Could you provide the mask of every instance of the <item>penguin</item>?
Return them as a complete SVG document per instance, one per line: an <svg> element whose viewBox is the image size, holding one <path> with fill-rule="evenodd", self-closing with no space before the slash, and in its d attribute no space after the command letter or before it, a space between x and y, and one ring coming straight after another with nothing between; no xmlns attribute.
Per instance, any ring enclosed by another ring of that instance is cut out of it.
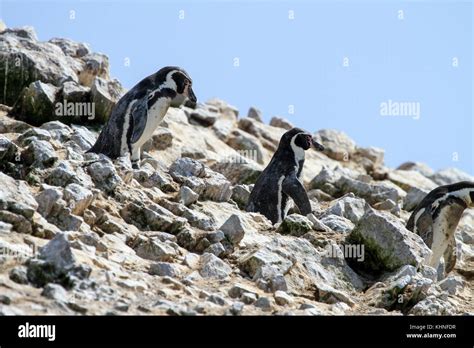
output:
<svg viewBox="0 0 474 348"><path fill-rule="evenodd" d="M145 78L138 83L121 98L114 107L106 124L103 128L96 142L87 152L102 153L113 159L130 154L133 169L139 168L141 146L148 140L161 122L170 106L179 106L187 99L194 105L197 99L192 88L192 80L184 70L175 66L168 66Z"/></svg>
<svg viewBox="0 0 474 348"><path fill-rule="evenodd" d="M465 209L469 207L474 207L474 182L464 181L453 184L441 186L429 192L425 198L420 202L412 213L406 225L407 229L421 236L426 245L431 248L432 252L431 258L428 265L437 269L440 263L441 257L444 257L445 265L445 273L449 273L454 268L456 261L456 247L454 235L459 222Z"/></svg>
<svg viewBox="0 0 474 348"><path fill-rule="evenodd" d="M300 180L305 159L305 151L312 146L317 150L324 151L324 146L318 143L313 139L312 135L299 128L292 128L283 134L281 138L277 149L270 162L258 178L250 195L246 209L249 212L258 212L264 215L274 224L282 222L286 215L290 207L287 199L292 198L303 215L311 214L312 210L306 190Z"/></svg>

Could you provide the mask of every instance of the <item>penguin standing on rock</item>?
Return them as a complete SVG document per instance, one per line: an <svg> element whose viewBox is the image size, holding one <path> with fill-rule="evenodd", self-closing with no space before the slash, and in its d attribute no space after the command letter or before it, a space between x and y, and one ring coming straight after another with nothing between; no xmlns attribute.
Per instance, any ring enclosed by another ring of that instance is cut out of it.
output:
<svg viewBox="0 0 474 348"><path fill-rule="evenodd" d="M429 266L438 269L441 257L444 257L445 265L445 272L448 273L454 268L456 262L455 231L465 209L469 207L474 207L474 182L465 181L449 185L441 186L433 190L420 202L412 213L407 223L407 229L421 236L427 246L431 248L432 254Z"/></svg>
<svg viewBox="0 0 474 348"><path fill-rule="evenodd" d="M196 97L192 89L192 80L184 70L178 67L171 66L162 68L157 72L143 79L122 97L114 107L107 123L103 128L95 144L86 152L101 153L113 159L131 153L132 168L138 168L140 159L140 148L151 136L163 119L170 105L179 106L187 99L196 104Z"/></svg>
<svg viewBox="0 0 474 348"><path fill-rule="evenodd" d="M285 218L289 209L288 200L291 197L303 215L312 213L310 202L305 189L300 180L305 158L305 151L312 146L321 151L325 150L323 146L315 141L312 136L303 130L298 128L293 128L282 135L278 148L268 165L264 170L259 177L250 195L246 210L250 212L258 212L266 216L273 224L281 222Z"/></svg>

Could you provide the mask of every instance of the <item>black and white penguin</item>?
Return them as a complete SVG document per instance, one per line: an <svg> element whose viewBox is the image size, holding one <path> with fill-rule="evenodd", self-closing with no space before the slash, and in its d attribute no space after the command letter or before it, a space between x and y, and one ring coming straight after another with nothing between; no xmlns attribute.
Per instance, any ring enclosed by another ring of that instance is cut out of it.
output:
<svg viewBox="0 0 474 348"><path fill-rule="evenodd" d="M275 224L281 222L285 217L290 207L287 199L292 198L302 214L305 215L312 213L310 202L305 189L300 179L305 159L305 151L313 146L320 151L324 150L324 146L316 142L310 134L299 128L293 128L282 135L278 148L270 162L258 178L250 195L246 210L250 212L258 212L264 215Z"/></svg>
<svg viewBox="0 0 474 348"><path fill-rule="evenodd" d="M114 159L131 153L131 160L133 168L138 168L140 159L140 148L151 136L163 119L170 105L178 106L187 99L196 104L196 97L192 89L192 80L184 70L178 67L170 66L161 69L157 72L143 79L123 96L114 107L107 123L103 128L95 144L86 152L102 153Z"/></svg>
<svg viewBox="0 0 474 348"><path fill-rule="evenodd" d="M455 238L454 240L455 231L465 209L469 207L474 207L474 182L463 181L463 182L442 186L433 190L420 202L412 213L407 223L407 229L421 236L427 246L431 248L432 254L429 265L437 270L440 263L441 257L444 257L445 265L445 272L448 273L455 267L456 259Z"/></svg>

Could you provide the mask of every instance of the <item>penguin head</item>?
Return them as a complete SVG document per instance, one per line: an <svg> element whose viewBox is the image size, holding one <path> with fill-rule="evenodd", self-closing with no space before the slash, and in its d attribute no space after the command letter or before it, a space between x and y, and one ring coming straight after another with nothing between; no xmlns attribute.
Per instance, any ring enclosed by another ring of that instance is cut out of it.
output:
<svg viewBox="0 0 474 348"><path fill-rule="evenodd" d="M280 141L280 145L285 146L292 146L292 144L304 150L308 150L312 146L319 151L324 151L324 146L315 141L311 134L299 128L293 128L288 131L284 133Z"/></svg>
<svg viewBox="0 0 474 348"><path fill-rule="evenodd" d="M178 106L184 103L187 98L194 105L197 101L197 99L192 88L192 80L188 74L185 70L179 67L173 66L169 66L159 70L156 75L157 79L156 83L160 85L163 83L167 85L167 87L173 89L176 94L171 101L171 106Z"/></svg>

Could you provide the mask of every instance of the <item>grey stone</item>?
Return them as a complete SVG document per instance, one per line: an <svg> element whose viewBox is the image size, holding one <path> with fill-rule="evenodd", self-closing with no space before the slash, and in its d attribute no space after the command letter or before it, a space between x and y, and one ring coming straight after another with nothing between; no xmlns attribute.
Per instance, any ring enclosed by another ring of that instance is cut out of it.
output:
<svg viewBox="0 0 474 348"><path fill-rule="evenodd" d="M209 253L206 253L201 256L201 264L200 275L205 278L216 278L221 279L225 278L231 274L232 270L230 266L226 263L214 255Z"/></svg>
<svg viewBox="0 0 474 348"><path fill-rule="evenodd" d="M354 225L350 220L338 215L326 215L321 218L321 223L335 231L343 233L349 233L354 227Z"/></svg>
<svg viewBox="0 0 474 348"><path fill-rule="evenodd" d="M181 271L178 266L172 263L166 262L158 262L150 265L150 274L155 275L161 276L178 277L181 273Z"/></svg>
<svg viewBox="0 0 474 348"><path fill-rule="evenodd" d="M286 119L275 116L276 117L272 117L270 121L270 125L275 127L282 128L288 130L294 128L293 124L287 120Z"/></svg>
<svg viewBox="0 0 474 348"><path fill-rule="evenodd" d="M234 246L238 245L244 237L245 233L244 223L239 215L233 213L226 221L219 229L219 230L223 232L228 241Z"/></svg>
<svg viewBox="0 0 474 348"><path fill-rule="evenodd" d="M67 302L68 298L68 296L67 292L61 285L52 283L50 283L45 285L41 294L43 296L50 299L55 300L59 302Z"/></svg>
<svg viewBox="0 0 474 348"><path fill-rule="evenodd" d="M404 265L408 265L418 266L431 255L431 250L427 247L419 236L407 230L401 222L392 216L369 209L352 231L349 237L350 243L357 244L364 244L366 253L364 262L360 263L374 272L383 271L392 271Z"/></svg>
<svg viewBox="0 0 474 348"><path fill-rule="evenodd" d="M180 201L182 203L186 206L188 206L196 202L197 202L198 198L199 198L199 194L195 193L193 190L186 186L181 186L179 191Z"/></svg>
<svg viewBox="0 0 474 348"><path fill-rule="evenodd" d="M284 235L290 235L294 236L299 237L312 230L312 224L310 220L306 217L298 214L292 214L285 217L285 218L279 226L276 231L277 232Z"/></svg>
<svg viewBox="0 0 474 348"><path fill-rule="evenodd" d="M252 107L249 108L248 112L247 117L254 119L259 122L263 122L262 116L262 112L257 108L252 106Z"/></svg>
<svg viewBox="0 0 474 348"><path fill-rule="evenodd" d="M36 167L43 168L52 166L58 159L58 157L54 149L50 143L43 140L39 140L33 139L29 144L27 148L22 152L21 157L26 165Z"/></svg>

